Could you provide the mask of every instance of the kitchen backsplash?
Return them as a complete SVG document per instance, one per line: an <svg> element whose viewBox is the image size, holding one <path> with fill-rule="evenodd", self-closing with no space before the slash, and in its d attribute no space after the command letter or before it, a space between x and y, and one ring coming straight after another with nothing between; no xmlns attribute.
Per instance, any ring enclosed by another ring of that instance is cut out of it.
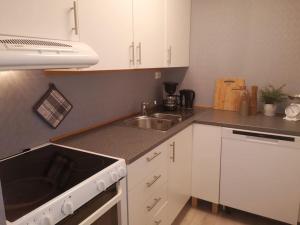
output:
<svg viewBox="0 0 300 225"><path fill-rule="evenodd" d="M64 74L48 76L42 71L16 71L0 72L0 96L1 106L0 127L0 158L2 158L18 153L22 150L28 148L45 143L52 137L82 128L90 126L96 123L103 122L139 111L141 102L145 100L157 99L160 100L162 91L162 80L154 80L154 71L146 70L145 71L101 72ZM46 124L33 112L32 107L48 88L49 82L53 82L56 86L72 103L75 106L68 116L57 129L52 129Z"/></svg>

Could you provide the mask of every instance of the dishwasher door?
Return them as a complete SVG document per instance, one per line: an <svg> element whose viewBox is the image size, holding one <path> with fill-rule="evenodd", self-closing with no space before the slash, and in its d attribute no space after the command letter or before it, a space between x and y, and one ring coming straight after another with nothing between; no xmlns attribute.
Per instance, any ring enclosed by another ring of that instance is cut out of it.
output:
<svg viewBox="0 0 300 225"><path fill-rule="evenodd" d="M297 224L300 198L300 147L299 138L281 135L223 128L222 133L221 179L220 184L220 204L238 209L291 224Z"/></svg>

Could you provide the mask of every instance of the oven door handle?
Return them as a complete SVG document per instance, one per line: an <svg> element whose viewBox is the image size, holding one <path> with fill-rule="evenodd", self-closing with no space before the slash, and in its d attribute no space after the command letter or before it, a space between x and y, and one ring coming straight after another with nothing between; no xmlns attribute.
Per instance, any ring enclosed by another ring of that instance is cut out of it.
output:
<svg viewBox="0 0 300 225"><path fill-rule="evenodd" d="M117 194L104 205L96 211L83 221L78 225L89 225L93 223L97 220L102 216L114 206L121 201L122 196L122 192L123 192L120 184L117 184Z"/></svg>

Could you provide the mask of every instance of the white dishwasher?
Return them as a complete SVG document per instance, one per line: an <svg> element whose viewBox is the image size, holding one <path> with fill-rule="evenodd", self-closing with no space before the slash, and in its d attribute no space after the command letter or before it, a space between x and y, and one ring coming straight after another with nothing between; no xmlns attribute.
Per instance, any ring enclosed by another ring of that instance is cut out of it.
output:
<svg viewBox="0 0 300 225"><path fill-rule="evenodd" d="M300 137L282 135L252 131L241 130L228 128L223 128L222 133L221 177L220 186L220 204L238 209L294 225L297 224L300 199Z"/></svg>

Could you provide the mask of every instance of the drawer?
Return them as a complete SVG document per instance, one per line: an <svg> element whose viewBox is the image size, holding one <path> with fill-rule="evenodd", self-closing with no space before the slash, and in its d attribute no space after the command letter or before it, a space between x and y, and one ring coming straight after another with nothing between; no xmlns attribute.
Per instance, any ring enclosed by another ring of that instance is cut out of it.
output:
<svg viewBox="0 0 300 225"><path fill-rule="evenodd" d="M165 164L154 171L152 172L146 177L135 187L128 192L128 198L130 202L134 202L131 204L139 204L142 202L146 201L159 187L163 186L163 184L167 183L167 165Z"/></svg>
<svg viewBox="0 0 300 225"><path fill-rule="evenodd" d="M127 175L128 183L128 190L130 190L133 188L142 181L145 177L149 176L151 172L164 165L167 164L167 144L163 143L136 161L131 164L127 166L128 172L128 177Z"/></svg>
<svg viewBox="0 0 300 225"><path fill-rule="evenodd" d="M162 207L166 204L167 200L167 185L165 184L156 189L156 190L146 201L142 202L129 202L129 224L132 225L150 224L153 219Z"/></svg>
<svg viewBox="0 0 300 225"><path fill-rule="evenodd" d="M165 202L164 204L158 211L154 216L150 222L149 225L170 225L167 212L167 208L168 202Z"/></svg>

